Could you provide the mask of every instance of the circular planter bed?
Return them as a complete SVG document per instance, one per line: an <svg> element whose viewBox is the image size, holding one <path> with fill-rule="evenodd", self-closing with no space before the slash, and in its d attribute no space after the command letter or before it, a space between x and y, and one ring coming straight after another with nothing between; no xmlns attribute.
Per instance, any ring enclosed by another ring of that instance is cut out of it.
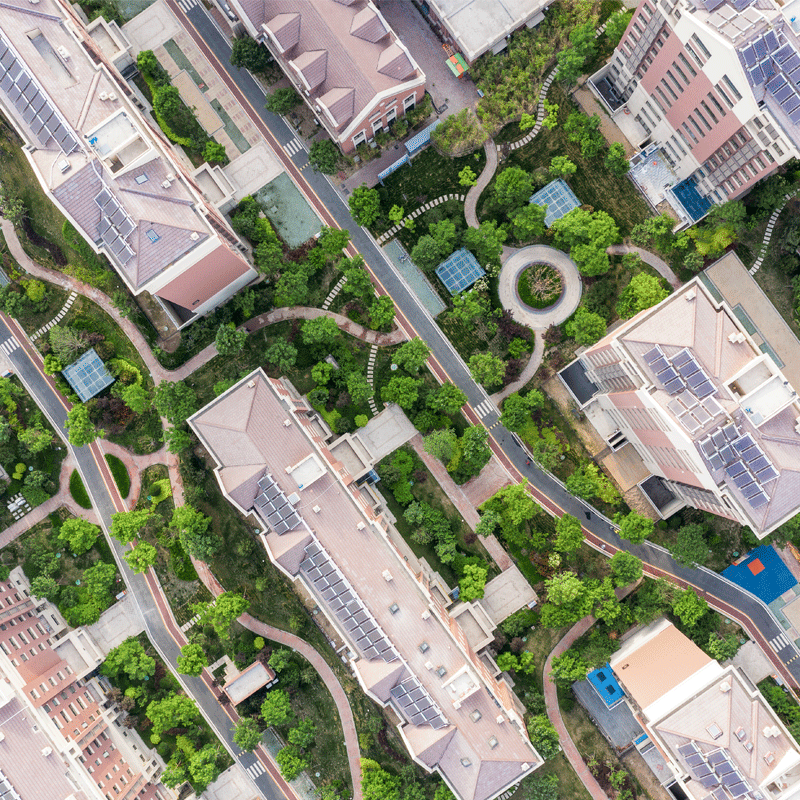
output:
<svg viewBox="0 0 800 800"><path fill-rule="evenodd" d="M517 280L517 293L521 302L533 309L543 309L548 308L556 304L563 293L564 283L560 272L551 266L540 261L526 266L519 274Z"/></svg>

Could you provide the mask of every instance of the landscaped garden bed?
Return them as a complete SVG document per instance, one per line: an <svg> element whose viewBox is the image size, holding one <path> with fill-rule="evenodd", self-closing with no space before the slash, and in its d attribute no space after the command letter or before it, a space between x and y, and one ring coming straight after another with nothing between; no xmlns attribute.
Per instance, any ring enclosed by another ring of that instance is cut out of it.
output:
<svg viewBox="0 0 800 800"><path fill-rule="evenodd" d="M517 281L517 291L521 301L532 308L539 309L547 308L555 304L563 294L563 280L558 270L544 263L537 263L527 267L520 274Z"/></svg>

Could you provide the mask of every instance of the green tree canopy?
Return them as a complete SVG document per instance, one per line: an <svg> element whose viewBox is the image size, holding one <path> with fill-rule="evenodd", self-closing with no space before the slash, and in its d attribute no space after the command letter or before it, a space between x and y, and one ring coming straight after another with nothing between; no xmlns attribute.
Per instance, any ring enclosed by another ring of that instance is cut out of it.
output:
<svg viewBox="0 0 800 800"><path fill-rule="evenodd" d="M589 346L600 340L606 333L606 321L598 314L590 311L584 306L579 306L572 318L568 321L565 327L567 335L573 337L579 346Z"/></svg>
<svg viewBox="0 0 800 800"><path fill-rule="evenodd" d="M281 725L291 720L294 716L291 706L289 696L283 689L273 689L267 695L261 707L261 714L267 726Z"/></svg>
<svg viewBox="0 0 800 800"><path fill-rule="evenodd" d="M387 772L375 760L361 758L361 784L363 800L400 800L401 779Z"/></svg>
<svg viewBox="0 0 800 800"><path fill-rule="evenodd" d="M291 743L278 751L275 757L282 775L285 779L290 781L296 778L308 767L309 763L298 748Z"/></svg>
<svg viewBox="0 0 800 800"><path fill-rule="evenodd" d="M577 170L577 166L566 156L557 156L552 157L550 164L549 171L552 178L564 178L574 174Z"/></svg>
<svg viewBox="0 0 800 800"><path fill-rule="evenodd" d="M315 170L328 175L333 175L337 170L340 159L340 153L338 147L330 140L326 139L313 142L310 147L308 156L309 162Z"/></svg>
<svg viewBox="0 0 800 800"><path fill-rule="evenodd" d="M68 411L66 416L65 427L68 432L69 441L73 446L80 447L90 444L98 438L104 436L105 432L101 430L96 429L90 419L88 410L86 406L80 403L75 405Z"/></svg>
<svg viewBox="0 0 800 800"><path fill-rule="evenodd" d="M314 741L316 733L316 725L310 718L305 718L300 720L296 726L291 729L288 734L288 739L290 743L302 749L306 749L312 745Z"/></svg>
<svg viewBox="0 0 800 800"><path fill-rule="evenodd" d="M610 172L618 177L624 177L630 169L630 164L623 145L618 142L613 142L610 146L605 161L605 166Z"/></svg>
<svg viewBox="0 0 800 800"><path fill-rule="evenodd" d="M466 564L463 571L459 584L460 588L460 599L467 602L483 597L488 571L486 568L475 564Z"/></svg>
<svg viewBox="0 0 800 800"><path fill-rule="evenodd" d="M153 513L148 509L144 509L127 511L128 512L117 512L112 515L112 524L109 532L111 536L119 541L123 544L127 544L137 537L150 519Z"/></svg>
<svg viewBox="0 0 800 800"><path fill-rule="evenodd" d="M498 357L489 352L481 352L471 355L468 363L469 369L474 380L488 389L502 385L505 374L506 363Z"/></svg>
<svg viewBox="0 0 800 800"><path fill-rule="evenodd" d="M499 265L503 244L507 237L505 228L498 225L495 220L486 220L481 222L478 228L469 227L463 234L463 246L473 252L480 264L485 267Z"/></svg>
<svg viewBox="0 0 800 800"><path fill-rule="evenodd" d="M693 523L681 527L677 535L676 541L670 549L673 556L677 562L684 566L691 567L704 564L708 557L709 551L705 536L704 526Z"/></svg>
<svg viewBox="0 0 800 800"><path fill-rule="evenodd" d="M154 658L148 655L139 641L134 637L129 637L109 652L101 668L101 673L113 678L121 674L125 674L129 680L139 683L143 681L148 677L154 675L156 666Z"/></svg>
<svg viewBox="0 0 800 800"><path fill-rule="evenodd" d="M186 552L202 560L208 561L219 549L220 542L218 537L211 529L211 519L188 504L174 508L171 520L171 526L178 534L182 545Z"/></svg>
<svg viewBox="0 0 800 800"><path fill-rule="evenodd" d="M63 522L58 535L59 540L65 543L72 553L79 555L85 553L92 548L101 532L99 527L82 518L69 518Z"/></svg>
<svg viewBox="0 0 800 800"><path fill-rule="evenodd" d="M560 748L558 735L554 727L545 714L540 714L530 718L527 724L527 727L531 742L542 757L546 760L551 758L558 754Z"/></svg>
<svg viewBox="0 0 800 800"><path fill-rule="evenodd" d="M430 393L426 399L426 403L427 407L434 411L450 415L457 414L467 401L466 395L459 387L454 384L449 382L445 382L434 391Z"/></svg>
<svg viewBox="0 0 800 800"><path fill-rule="evenodd" d="M265 107L270 112L281 115L287 114L299 105L302 101L300 97L294 89L290 87L285 87L277 89L267 96Z"/></svg>
<svg viewBox="0 0 800 800"><path fill-rule="evenodd" d="M60 588L55 579L48 575L38 575L31 580L30 587L30 592L32 596L39 598L43 598L51 602L56 603L60 593Z"/></svg>
<svg viewBox="0 0 800 800"><path fill-rule="evenodd" d="M424 438L423 443L425 451L445 464L449 464L454 457L458 452L458 436L452 428L444 428L433 431Z"/></svg>
<svg viewBox="0 0 800 800"><path fill-rule="evenodd" d="M215 339L215 344L217 351L220 355L227 356L234 355L240 352L246 343L248 334L244 329L238 330L233 322L220 325L217 331Z"/></svg>
<svg viewBox="0 0 800 800"><path fill-rule="evenodd" d="M642 576L643 572L643 568L641 560L635 555L624 550L619 550L610 559L610 567L615 585L619 587L626 586L639 580Z"/></svg>
<svg viewBox="0 0 800 800"><path fill-rule="evenodd" d="M142 414L149 409L152 403L150 392L141 384L133 383L128 385L120 384L119 395L125 404L136 414Z"/></svg>
<svg viewBox="0 0 800 800"><path fill-rule="evenodd" d="M302 324L301 333L304 345L318 345L326 347L333 343L339 337L339 329L335 320L328 316L321 316L313 319L305 320Z"/></svg>
<svg viewBox="0 0 800 800"><path fill-rule="evenodd" d="M673 602L672 609L675 614L686 627L693 628L709 609L707 602L702 598L691 588L678 592Z"/></svg>
<svg viewBox="0 0 800 800"><path fill-rule="evenodd" d="M185 422L198 408L198 403L195 391L183 381L172 382L163 380L155 389L153 397L153 404L160 416L165 417L172 425L179 425Z"/></svg>
<svg viewBox="0 0 800 800"><path fill-rule="evenodd" d="M417 336L401 345L395 353L393 358L394 362L401 366L407 371L411 373L417 373L425 364L430 354L430 350L426 343Z"/></svg>
<svg viewBox="0 0 800 800"><path fill-rule="evenodd" d="M257 73L264 72L272 62L272 58L267 49L248 36L233 38L230 62L233 66L244 68Z"/></svg>
<svg viewBox="0 0 800 800"><path fill-rule="evenodd" d="M547 206L530 203L523 206L511 216L513 234L517 240L524 242L540 237L544 234Z"/></svg>
<svg viewBox="0 0 800 800"><path fill-rule="evenodd" d="M372 302L369 312L370 324L374 330L388 329L392 326L396 312L394 302L390 295L381 295Z"/></svg>
<svg viewBox="0 0 800 800"><path fill-rule="evenodd" d="M512 166L504 169L498 174L495 180L494 194L496 203L508 213L528 203L529 199L533 192L533 179L527 172L519 167Z"/></svg>
<svg viewBox="0 0 800 800"><path fill-rule="evenodd" d="M208 666L208 659L201 645L197 643L188 643L181 648L181 654L177 659L177 669L180 674L192 676L199 676L204 668Z"/></svg>
<svg viewBox="0 0 800 800"><path fill-rule="evenodd" d="M298 351L296 347L290 342L282 338L276 340L267 347L264 352L264 358L268 363L272 364L281 375L285 375L296 363Z"/></svg>
<svg viewBox="0 0 800 800"><path fill-rule="evenodd" d="M551 663L552 670L550 676L557 684L567 687L577 681L581 681L585 679L591 667L582 657L578 652L570 648L561 655L554 657Z"/></svg>
<svg viewBox="0 0 800 800"><path fill-rule="evenodd" d="M354 219L359 225L368 227L374 223L380 214L380 197L377 190L373 188L369 188L366 184L362 184L354 190L348 199L350 211Z"/></svg>
<svg viewBox="0 0 800 800"><path fill-rule="evenodd" d="M500 419L501 423L510 430L519 431L531 421L533 412L542 408L544 404L544 397L540 390L536 389L523 396L518 392L511 394L503 401L502 412Z"/></svg>
<svg viewBox="0 0 800 800"><path fill-rule="evenodd" d="M554 544L554 549L561 552L571 553L576 551L583 542L584 538L582 527L580 521L575 517L569 514L564 514L556 521L556 538Z"/></svg>
<svg viewBox="0 0 800 800"><path fill-rule="evenodd" d="M654 524L653 520L640 514L634 510L623 517L615 517L615 520L619 526L619 533L620 537L629 541L633 544L640 544L646 540L652 533L654 528Z"/></svg>
<svg viewBox="0 0 800 800"><path fill-rule="evenodd" d="M419 395L419 389L421 385L421 380L406 376L394 376L390 380L381 390L381 397L384 402L394 402L405 410L411 409L417 402Z"/></svg>
<svg viewBox="0 0 800 800"><path fill-rule="evenodd" d="M234 730L233 738L236 745L243 751L250 752L256 749L260 743L262 733L256 720L251 717L240 717L240 718Z"/></svg>
<svg viewBox="0 0 800 800"><path fill-rule="evenodd" d="M124 555L125 560L134 573L138 574L146 572L149 567L155 564L157 557L157 551L155 547L149 543L142 541Z"/></svg>
<svg viewBox="0 0 800 800"><path fill-rule="evenodd" d="M172 694L163 699L150 702L145 713L152 723L152 732L160 736L166 730L177 727L188 727L192 725L198 720L200 715L195 701L183 694Z"/></svg>

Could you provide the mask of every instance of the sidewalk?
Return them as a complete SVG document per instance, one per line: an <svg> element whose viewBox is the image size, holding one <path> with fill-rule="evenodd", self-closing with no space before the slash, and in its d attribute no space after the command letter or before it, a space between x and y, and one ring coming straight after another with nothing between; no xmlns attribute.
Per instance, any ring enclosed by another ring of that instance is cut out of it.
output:
<svg viewBox="0 0 800 800"><path fill-rule="evenodd" d="M626 243L619 245L612 245L607 248L607 252L612 255L621 255L632 253L639 255L642 260L658 272L675 290L682 285L680 280L668 264L654 254L646 250Z"/></svg>
<svg viewBox="0 0 800 800"><path fill-rule="evenodd" d="M543 676L545 699L548 717L556 729L562 749L569 762L594 800L610 800L588 768L581 755L571 738L562 719L558 703L556 684L550 678L550 672L553 658L562 655L573 643L590 629L595 621L594 617L587 616L574 625L558 643L549 655L545 664Z"/></svg>

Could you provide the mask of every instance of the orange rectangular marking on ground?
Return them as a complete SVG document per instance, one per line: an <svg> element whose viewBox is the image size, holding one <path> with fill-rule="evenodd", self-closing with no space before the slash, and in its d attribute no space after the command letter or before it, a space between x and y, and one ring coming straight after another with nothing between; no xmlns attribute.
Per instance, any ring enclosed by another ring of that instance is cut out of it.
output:
<svg viewBox="0 0 800 800"><path fill-rule="evenodd" d="M748 566L749 569L754 576L757 575L764 570L764 564L758 559L754 559Z"/></svg>

